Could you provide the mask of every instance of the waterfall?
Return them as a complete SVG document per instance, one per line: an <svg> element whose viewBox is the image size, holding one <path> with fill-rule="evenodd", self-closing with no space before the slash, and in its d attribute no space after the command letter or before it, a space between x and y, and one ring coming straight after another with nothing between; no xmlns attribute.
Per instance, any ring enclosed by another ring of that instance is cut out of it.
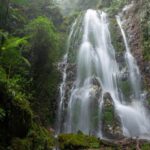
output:
<svg viewBox="0 0 150 150"><path fill-rule="evenodd" d="M83 31L79 33L82 34L82 39L79 48L77 56L77 76L70 90L70 97L68 97L64 123L64 127L63 131L67 133L75 133L81 131L86 134L93 134L100 137L103 137L102 124L103 124L102 119L104 103L105 102L104 97L105 93L109 93L111 97L115 113L120 121L122 130L124 136L131 137L141 137L145 135L150 132L150 122L145 108L142 99L141 101L140 73L136 61L131 53L124 30L123 30L121 21L117 16L117 21L121 31L126 49L125 56L126 63L128 67L129 74L129 78L131 85L132 92L133 98L132 96L131 102L126 102L121 89L119 85L120 81L120 72L116 58L115 50L113 47L109 30L109 21L106 13L102 11L89 9L85 13L83 17L82 23L80 27ZM62 116L63 112L62 110L64 102L65 89L64 87L66 80L66 69L64 69L63 81L60 87L61 99L59 105L60 111L60 119ZM74 31L71 30L71 36L68 37L71 40ZM68 56L68 51L67 56L63 58L65 63ZM75 30L76 23L72 29ZM59 124L62 125L60 121Z"/></svg>
<svg viewBox="0 0 150 150"><path fill-rule="evenodd" d="M114 103L119 103L119 96L117 84L117 76L119 72L117 63L115 59L115 52L113 47L111 43L111 39L108 27L109 25L107 14L103 12L89 9L85 14L83 21L83 35L81 44L79 49L77 63L77 79L75 82L75 86L72 90L70 98L68 105L67 124L67 132L76 132L80 130L86 134L95 133L101 134L100 127L100 120L93 120L94 117L93 114L97 117L100 118L101 107L103 102L102 96L97 96L101 91L102 87L102 93L109 92L113 98ZM96 84L93 82L96 81Z"/></svg>

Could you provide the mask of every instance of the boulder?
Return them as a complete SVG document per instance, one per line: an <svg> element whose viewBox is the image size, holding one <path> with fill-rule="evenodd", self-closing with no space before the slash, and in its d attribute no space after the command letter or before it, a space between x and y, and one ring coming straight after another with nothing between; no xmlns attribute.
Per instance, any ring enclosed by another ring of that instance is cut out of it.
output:
<svg viewBox="0 0 150 150"><path fill-rule="evenodd" d="M119 138L123 136L122 134L122 130L120 121L118 116L116 115L113 101L111 95L109 93L105 93L103 99L104 101L102 113L103 113L102 116L102 128L104 136L108 137L109 138Z"/></svg>

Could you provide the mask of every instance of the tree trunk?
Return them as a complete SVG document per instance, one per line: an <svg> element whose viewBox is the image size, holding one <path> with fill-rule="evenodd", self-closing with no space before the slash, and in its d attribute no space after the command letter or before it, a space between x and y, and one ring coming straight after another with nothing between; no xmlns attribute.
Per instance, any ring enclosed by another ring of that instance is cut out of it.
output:
<svg viewBox="0 0 150 150"><path fill-rule="evenodd" d="M10 0L0 0L0 11L1 9L0 14L0 26L1 28L5 28L5 27L7 23L8 16L9 12L9 6Z"/></svg>

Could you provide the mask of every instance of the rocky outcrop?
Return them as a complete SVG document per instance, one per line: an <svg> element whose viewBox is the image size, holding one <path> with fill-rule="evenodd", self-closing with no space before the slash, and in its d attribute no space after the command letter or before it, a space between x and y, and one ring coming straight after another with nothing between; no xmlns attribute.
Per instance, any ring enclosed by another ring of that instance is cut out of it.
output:
<svg viewBox="0 0 150 150"><path fill-rule="evenodd" d="M127 8L129 9L124 9L124 11L123 15L125 20L124 24L125 26L125 30L127 34L129 40L129 44L132 52L137 61L138 65L140 68L142 76L144 83L144 85L149 92L150 86L150 61L149 59L145 59L145 53L148 53L146 49L145 51L145 36L148 34L144 35L145 33L142 32L147 32L149 31L144 31L145 25L142 24L147 24L148 20L143 21L144 19L144 12L146 12L149 6L148 1L146 0L135 0L131 2L130 6L132 6ZM146 5L148 5L147 7L145 8ZM147 18L148 18L147 14L146 17Z"/></svg>
<svg viewBox="0 0 150 150"><path fill-rule="evenodd" d="M130 5L129 5L123 9L123 16L125 20L124 24L126 32L128 37L128 41L131 48L131 50L136 59L138 63L138 65L142 66L143 62L142 48L141 43L142 43L142 39L140 23L139 12L138 10L140 3L137 3L133 1Z"/></svg>
<svg viewBox="0 0 150 150"><path fill-rule="evenodd" d="M102 129L104 134L104 136L111 138L118 138L123 137L123 135L120 121L118 116L116 115L113 101L111 95L109 93L105 93L103 99L104 100L103 109L102 114L103 112L102 121L103 121L102 125Z"/></svg>
<svg viewBox="0 0 150 150"><path fill-rule="evenodd" d="M77 75L76 71L77 73L76 64L74 63L68 63L67 70L66 71L67 73L66 86L65 99L64 97L65 101L64 99L65 103L65 106L67 106L69 98L70 98L71 94L71 90L73 87L73 85L76 79L76 73Z"/></svg>

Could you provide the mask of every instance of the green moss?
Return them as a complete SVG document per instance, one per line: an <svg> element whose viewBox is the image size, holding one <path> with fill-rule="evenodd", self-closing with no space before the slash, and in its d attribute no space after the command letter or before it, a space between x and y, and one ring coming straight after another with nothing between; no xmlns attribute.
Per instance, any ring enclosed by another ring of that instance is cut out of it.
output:
<svg viewBox="0 0 150 150"><path fill-rule="evenodd" d="M150 97L148 100L147 98L148 105L150 105Z"/></svg>
<svg viewBox="0 0 150 150"><path fill-rule="evenodd" d="M150 18L150 8L149 1L147 0L145 0L143 3L142 7L140 7L141 23L142 35L143 39L142 37L143 52L143 56L146 61L149 61L150 59L150 54L149 56L150 52L150 38L149 40L150 34L150 20L149 22Z"/></svg>
<svg viewBox="0 0 150 150"><path fill-rule="evenodd" d="M106 11L112 16L117 15L115 14L119 14L118 13L128 2L128 0L113 0L110 6L109 4L109 7L105 7L105 11Z"/></svg>
<svg viewBox="0 0 150 150"><path fill-rule="evenodd" d="M98 139L95 137L83 135L84 134L81 133L77 134L63 134L59 135L59 145L61 150L72 150L91 148L98 148L100 147L100 143Z"/></svg>
<svg viewBox="0 0 150 150"><path fill-rule="evenodd" d="M49 148L50 147L54 146L55 141L53 136L51 132L45 128L37 124L33 123L32 128L28 134L28 137L33 138L37 141L37 144L40 144L41 142L41 145L45 143L46 142Z"/></svg>
<svg viewBox="0 0 150 150"><path fill-rule="evenodd" d="M149 56L150 52L150 40L146 41L143 42L143 47L144 51L143 52L144 60L150 60L150 54Z"/></svg>
<svg viewBox="0 0 150 150"><path fill-rule="evenodd" d="M106 108L103 114L103 119L106 124L112 124L114 117L114 111L112 106L110 106Z"/></svg>
<svg viewBox="0 0 150 150"><path fill-rule="evenodd" d="M150 22L146 19L148 18L144 18L144 20L141 24L142 28L143 42L143 55L145 60L150 60L150 54L149 56L150 52L150 42L149 38L150 34ZM149 17L150 19L150 16Z"/></svg>
<svg viewBox="0 0 150 150"><path fill-rule="evenodd" d="M130 85L128 81L122 81L120 84L121 89L123 93L125 96L125 97L129 97L130 93L131 95L131 90Z"/></svg>
<svg viewBox="0 0 150 150"><path fill-rule="evenodd" d="M117 23L116 19L113 17L114 18L110 18L110 26L109 24L110 32L111 36L112 44L114 47L117 53L121 53L124 52L125 47L124 46L123 38L122 37L121 32Z"/></svg>
<svg viewBox="0 0 150 150"><path fill-rule="evenodd" d="M150 148L150 143L145 143L141 146L141 150L149 150Z"/></svg>

